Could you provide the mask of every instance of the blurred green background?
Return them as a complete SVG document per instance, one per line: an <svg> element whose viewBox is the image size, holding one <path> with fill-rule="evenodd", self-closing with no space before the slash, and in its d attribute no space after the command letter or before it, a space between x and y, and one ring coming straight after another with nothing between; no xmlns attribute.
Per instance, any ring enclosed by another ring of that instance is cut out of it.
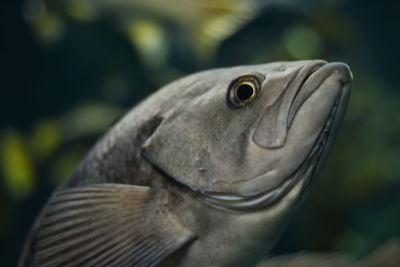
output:
<svg viewBox="0 0 400 267"><path fill-rule="evenodd" d="M272 253L276 255L300 251L339 252L356 259L364 257L386 240L400 235L400 101L399 78L400 47L398 1L344 0L271 1L254 0L43 0L14 1L5 2L0 11L1 90L0 153L0 266L15 266L23 241L35 217L46 200L59 183L68 176L79 161L113 121L129 108L167 82L198 70L227 66L262 63L276 61L321 58L330 61L344 61L351 66L354 76L354 90L341 133L321 176L316 179L308 198L295 215Z"/></svg>

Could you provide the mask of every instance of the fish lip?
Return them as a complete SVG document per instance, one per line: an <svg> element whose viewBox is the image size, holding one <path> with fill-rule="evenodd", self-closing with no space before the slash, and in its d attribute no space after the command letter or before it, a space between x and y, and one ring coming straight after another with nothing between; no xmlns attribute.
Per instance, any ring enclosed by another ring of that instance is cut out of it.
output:
<svg viewBox="0 0 400 267"><path fill-rule="evenodd" d="M343 90L347 85L352 83L353 79L353 75L348 65L342 62L332 62L321 65L308 74L307 77L302 84L302 86L299 91L304 87L308 85L313 82L316 83L312 86L316 88L311 91L313 92L317 91L320 87L322 83L323 83L335 72L341 73L340 79L339 81L341 85L340 89ZM313 81L313 79L316 80L317 81Z"/></svg>
<svg viewBox="0 0 400 267"><path fill-rule="evenodd" d="M305 84L309 81L310 77L314 74L324 66L331 63L329 63L324 61L320 62L318 62L304 66L303 69L306 69L306 74L302 79L302 80L294 97L293 100L296 99L296 98L299 93L303 88Z"/></svg>

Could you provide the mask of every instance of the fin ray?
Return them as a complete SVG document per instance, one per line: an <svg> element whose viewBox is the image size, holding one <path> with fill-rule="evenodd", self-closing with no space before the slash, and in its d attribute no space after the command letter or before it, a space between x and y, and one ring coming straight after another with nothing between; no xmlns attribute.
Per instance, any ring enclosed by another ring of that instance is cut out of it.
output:
<svg viewBox="0 0 400 267"><path fill-rule="evenodd" d="M192 233L180 225L168 210L170 192L164 189L154 189L147 187L117 184L102 184L67 189L58 193L53 197L44 213L44 218L36 236L34 260L36 264L43 266L122 266L134 264L138 266L153 266L174 251L195 237Z"/></svg>

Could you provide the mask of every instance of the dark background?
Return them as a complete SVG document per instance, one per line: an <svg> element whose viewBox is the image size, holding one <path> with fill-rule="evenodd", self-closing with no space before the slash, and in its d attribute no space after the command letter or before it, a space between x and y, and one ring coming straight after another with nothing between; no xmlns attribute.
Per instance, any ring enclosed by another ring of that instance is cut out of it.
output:
<svg viewBox="0 0 400 267"><path fill-rule="evenodd" d="M364 257L384 242L400 234L400 98L398 65L400 61L399 6L398 1L343 1L276 1L270 5L258 0L252 8L249 1L243 1L244 6L237 9L233 1L216 0L227 8L217 9L207 4L197 10L200 20L192 19L183 16L167 14L153 8L111 6L103 8L93 5L65 5L69 1L31 0L27 1L7 1L0 10L0 62L1 66L0 133L0 266L15 266L23 241L35 217L51 192L68 175L96 140L120 114L167 82L198 70L227 66L262 63L273 61L319 58L349 63L354 75L353 94L341 133L323 172L316 180L308 198L297 212L272 253L279 254L306 251L340 252L356 259ZM216 25L221 34L210 40L201 35L208 22L229 15L240 21ZM177 0L159 2L173 6L178 10L185 10ZM240 20L245 7L249 15L247 20Z"/></svg>

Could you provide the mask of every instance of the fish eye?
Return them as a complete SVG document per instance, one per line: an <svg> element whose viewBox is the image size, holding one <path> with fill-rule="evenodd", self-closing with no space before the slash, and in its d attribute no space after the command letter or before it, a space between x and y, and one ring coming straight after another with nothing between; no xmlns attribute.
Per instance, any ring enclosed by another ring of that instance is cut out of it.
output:
<svg viewBox="0 0 400 267"><path fill-rule="evenodd" d="M231 84L228 89L228 103L232 106L236 108L247 106L255 100L257 96L259 91L260 83L257 77L251 75L247 75L234 80Z"/></svg>

